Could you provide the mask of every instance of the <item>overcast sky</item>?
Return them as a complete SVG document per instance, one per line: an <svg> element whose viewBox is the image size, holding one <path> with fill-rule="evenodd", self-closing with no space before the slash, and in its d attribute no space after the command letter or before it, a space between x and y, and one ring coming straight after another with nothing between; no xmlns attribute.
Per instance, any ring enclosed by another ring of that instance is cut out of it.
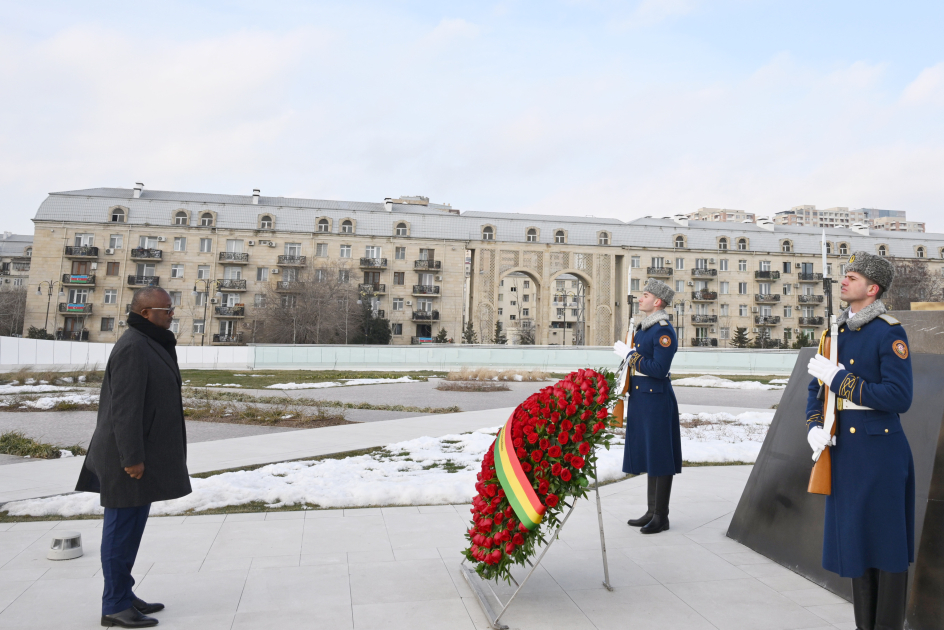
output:
<svg viewBox="0 0 944 630"><path fill-rule="evenodd" d="M266 195L368 201L416 193L461 209L608 216L624 220L692 211L702 206L744 209L766 215L801 204L902 209L934 231L944 231L944 2L688 0L497 2L152 2L32 2L0 2L0 170L2 230L32 234L31 218L47 192L144 182L151 189Z"/></svg>

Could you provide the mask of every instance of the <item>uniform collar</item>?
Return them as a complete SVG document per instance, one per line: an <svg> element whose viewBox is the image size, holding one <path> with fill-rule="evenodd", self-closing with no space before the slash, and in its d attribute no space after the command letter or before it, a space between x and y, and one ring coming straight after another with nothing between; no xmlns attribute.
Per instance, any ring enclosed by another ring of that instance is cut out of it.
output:
<svg viewBox="0 0 944 630"><path fill-rule="evenodd" d="M887 310L885 306L881 300L877 300L850 317L850 309L844 309L837 319L837 324L846 324L850 329L858 331L863 326L881 315L885 314Z"/></svg>
<svg viewBox="0 0 944 630"><path fill-rule="evenodd" d="M640 330L646 330L661 321L667 321L669 317L664 309L656 312L646 317L638 326Z"/></svg>

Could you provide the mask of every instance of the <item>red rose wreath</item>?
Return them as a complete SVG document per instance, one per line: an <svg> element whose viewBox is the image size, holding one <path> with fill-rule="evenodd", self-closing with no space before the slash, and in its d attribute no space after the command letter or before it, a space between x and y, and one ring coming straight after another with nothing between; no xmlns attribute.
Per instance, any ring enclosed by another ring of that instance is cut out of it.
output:
<svg viewBox="0 0 944 630"><path fill-rule="evenodd" d="M543 507L543 521L529 530L519 519L496 474L494 442L485 455L476 485L477 494L472 502L472 524L466 535L470 545L463 553L483 579L510 579L511 564L523 564L544 540L540 530L556 527L566 498L583 498L594 475L597 445L609 448L612 437L608 429L614 379L613 374L586 369L574 372L552 386L545 387L516 408L506 429L510 427L510 442L524 475Z"/></svg>

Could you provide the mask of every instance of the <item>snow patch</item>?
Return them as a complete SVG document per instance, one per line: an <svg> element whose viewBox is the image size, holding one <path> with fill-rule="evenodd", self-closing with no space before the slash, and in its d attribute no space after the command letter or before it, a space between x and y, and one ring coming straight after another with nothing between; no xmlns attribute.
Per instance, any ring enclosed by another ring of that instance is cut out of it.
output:
<svg viewBox="0 0 944 630"><path fill-rule="evenodd" d="M47 384L26 384L24 385L6 385L0 386L0 395L28 393L41 393L50 392L73 391L73 388L56 386ZM27 380L35 382L32 378Z"/></svg>
<svg viewBox="0 0 944 630"><path fill-rule="evenodd" d="M227 384L215 383L211 383L206 385L206 387L225 387L238 388L242 387L241 385L237 384Z"/></svg>
<svg viewBox="0 0 944 630"><path fill-rule="evenodd" d="M786 386L775 384L764 384L757 381L734 381L714 376L706 375L701 376L672 380L672 386L722 388L752 390L782 390Z"/></svg>
<svg viewBox="0 0 944 630"><path fill-rule="evenodd" d="M409 375L395 379L386 379L382 378L372 379L348 379L343 382L289 383L280 383L267 386L267 389L293 390L298 389L313 389L335 387L391 383L402 383L421 382L410 378Z"/></svg>

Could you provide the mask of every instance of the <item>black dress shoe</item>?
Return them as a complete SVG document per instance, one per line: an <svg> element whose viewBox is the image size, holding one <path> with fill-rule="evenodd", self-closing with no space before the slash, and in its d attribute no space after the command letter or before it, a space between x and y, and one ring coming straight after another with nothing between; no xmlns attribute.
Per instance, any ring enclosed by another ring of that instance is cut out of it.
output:
<svg viewBox="0 0 944 630"><path fill-rule="evenodd" d="M143 615L134 606L115 614L101 616L101 626L108 627L116 626L126 628L140 628L156 626L159 623L157 619Z"/></svg>
<svg viewBox="0 0 944 630"><path fill-rule="evenodd" d="M133 607L143 614L146 615L154 613L162 610L166 607L161 603L148 603L133 595L132 603Z"/></svg>

